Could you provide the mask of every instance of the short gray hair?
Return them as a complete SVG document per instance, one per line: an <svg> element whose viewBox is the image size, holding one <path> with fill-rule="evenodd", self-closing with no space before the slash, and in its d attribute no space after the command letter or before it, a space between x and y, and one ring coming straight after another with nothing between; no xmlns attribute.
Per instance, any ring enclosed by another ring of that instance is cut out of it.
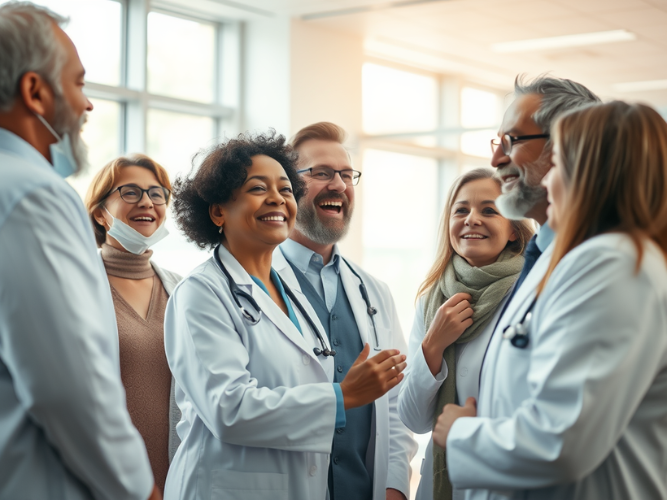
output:
<svg viewBox="0 0 667 500"><path fill-rule="evenodd" d="M583 85L570 80L551 77L543 75L525 83L523 74L515 78L515 95L537 94L541 96L542 100L539 108L532 117L534 121L545 133L549 133L552 125L559 116L565 112L601 102L597 96Z"/></svg>
<svg viewBox="0 0 667 500"><path fill-rule="evenodd" d="M61 43L57 41L53 28L53 23L61 27L67 23L68 19L46 8L35 5L29 2L13 2L0 6L0 111L9 111L18 95L20 80L25 73L31 71L38 74L47 81L57 95L62 93L60 78L62 68L66 60L66 55Z"/></svg>

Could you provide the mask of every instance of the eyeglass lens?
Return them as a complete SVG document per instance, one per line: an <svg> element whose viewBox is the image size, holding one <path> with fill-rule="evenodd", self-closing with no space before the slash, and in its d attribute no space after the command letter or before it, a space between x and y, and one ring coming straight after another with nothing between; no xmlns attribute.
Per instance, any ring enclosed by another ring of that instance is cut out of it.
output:
<svg viewBox="0 0 667 500"><path fill-rule="evenodd" d="M509 134L505 134L499 138L501 139L491 139L491 145L492 153L496 154L495 153L498 147L502 147L502 150L505 155L509 155L511 153L512 147L513 142L511 137Z"/></svg>
<svg viewBox="0 0 667 500"><path fill-rule="evenodd" d="M151 187L147 191L135 186L120 186L119 193L122 199L128 203L132 204L140 202L144 192L148 193L148 195L153 204L158 205L164 205L167 201L167 197L166 190L161 187Z"/></svg>

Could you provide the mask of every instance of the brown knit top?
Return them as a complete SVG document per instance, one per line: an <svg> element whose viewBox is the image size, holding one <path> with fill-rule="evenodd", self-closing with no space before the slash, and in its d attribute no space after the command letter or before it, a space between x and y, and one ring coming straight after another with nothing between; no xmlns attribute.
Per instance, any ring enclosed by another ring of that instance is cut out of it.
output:
<svg viewBox="0 0 667 500"><path fill-rule="evenodd" d="M165 355L163 322L168 296L160 280L156 275L150 263L151 251L138 255L118 250L103 243L102 250L102 258L108 275L131 279L144 279L153 276L153 287L148 313L145 319L138 314L131 305L127 303L114 287L110 285L116 314L119 336L121 378L126 391L127 405L132 421L144 439L156 484L163 492L169 465L168 449L169 437L169 403L171 380L171 375Z"/></svg>

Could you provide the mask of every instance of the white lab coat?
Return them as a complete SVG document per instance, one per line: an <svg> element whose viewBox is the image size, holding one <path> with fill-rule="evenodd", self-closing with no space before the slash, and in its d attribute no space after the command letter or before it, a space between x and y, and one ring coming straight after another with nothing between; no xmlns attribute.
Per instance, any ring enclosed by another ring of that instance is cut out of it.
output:
<svg viewBox="0 0 667 500"><path fill-rule="evenodd" d="M384 500L386 496L386 489L391 488L402 491L409 499L410 461L416 452L417 446L410 432L400 420L397 409L399 385L375 401L371 437L371 448L374 454L369 454L367 466L373 471L373 500ZM382 350L392 348L398 349L403 353L407 353L407 349L391 294L386 284L377 280L357 266L351 263L356 271L363 279L369 295L370 302L378 311L375 317L379 343L379 351L375 339L372 323L359 290L360 281L350 270L345 263L341 262L339 267L342 284L352 308L362 342L371 344L370 357ZM279 248L273 254L273 267L293 290L300 290L300 286L292 269Z"/></svg>
<svg viewBox="0 0 667 500"><path fill-rule="evenodd" d="M469 489L466 499L613 500L667 499L667 267L664 257L654 243L646 243L639 273L635 272L637 251L629 237L618 234L605 234L584 242L561 260L535 306L529 326L530 342L526 349L515 348L501 334L505 327L521 321L535 295L535 291L549 264L552 246L543 254L514 297L492 338L482 371L482 383L477 418L460 418L453 424L447 442L448 470L454 486Z"/></svg>
<svg viewBox="0 0 667 500"><path fill-rule="evenodd" d="M408 428L418 434L424 434L432 431L434 423L438 391L449 374L446 362L442 360L440 372L434 377L429 368L424 356L422 345L426 332L424 321L424 306L425 298L423 295L418 301L409 342L408 367L405 372L405 378L402 382L398 400L399 415ZM464 402L469 397L478 398L480 369L492 334L508 296L506 296L499 304L494 314L480 335L472 341L456 345L456 390L459 402ZM421 465L421 477L415 500L433 500L433 443L431 439L426 448L424 458ZM453 500L464 500L465 490L453 490Z"/></svg>
<svg viewBox="0 0 667 500"><path fill-rule="evenodd" d="M168 303L165 319L165 345L168 361L176 382L176 398L183 416L176 429L182 441L171 464L165 488L165 500L223 499L314 500L326 498L328 462L335 424L337 402L333 384L333 362L331 358L316 357L312 349L321 345L298 309L294 308L303 332L303 337L289 319L222 245L218 250L222 261L239 287L252 295L262 310L260 322L253 327L244 321L223 273L212 258L198 267L176 287ZM319 328L317 317L304 296L295 290L295 294ZM242 303L254 313L250 305L242 298Z"/></svg>

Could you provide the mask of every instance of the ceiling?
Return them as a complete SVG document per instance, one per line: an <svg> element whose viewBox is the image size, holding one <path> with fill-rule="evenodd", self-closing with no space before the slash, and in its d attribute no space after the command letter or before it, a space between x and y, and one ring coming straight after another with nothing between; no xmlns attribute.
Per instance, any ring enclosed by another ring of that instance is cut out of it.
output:
<svg viewBox="0 0 667 500"><path fill-rule="evenodd" d="M583 83L602 96L645 101L660 107L667 107L667 89L636 92L619 92L615 84L638 81L667 80L667 0L502 0L283 0L212 0L220 3L254 10L259 15L286 15L300 18L307 22L363 36L368 54L414 65L433 71L463 75L479 84L510 89L515 75L523 73L533 76L547 72ZM613 30L624 29L636 34L636 40L573 48L499 54L490 49L493 43Z"/></svg>

